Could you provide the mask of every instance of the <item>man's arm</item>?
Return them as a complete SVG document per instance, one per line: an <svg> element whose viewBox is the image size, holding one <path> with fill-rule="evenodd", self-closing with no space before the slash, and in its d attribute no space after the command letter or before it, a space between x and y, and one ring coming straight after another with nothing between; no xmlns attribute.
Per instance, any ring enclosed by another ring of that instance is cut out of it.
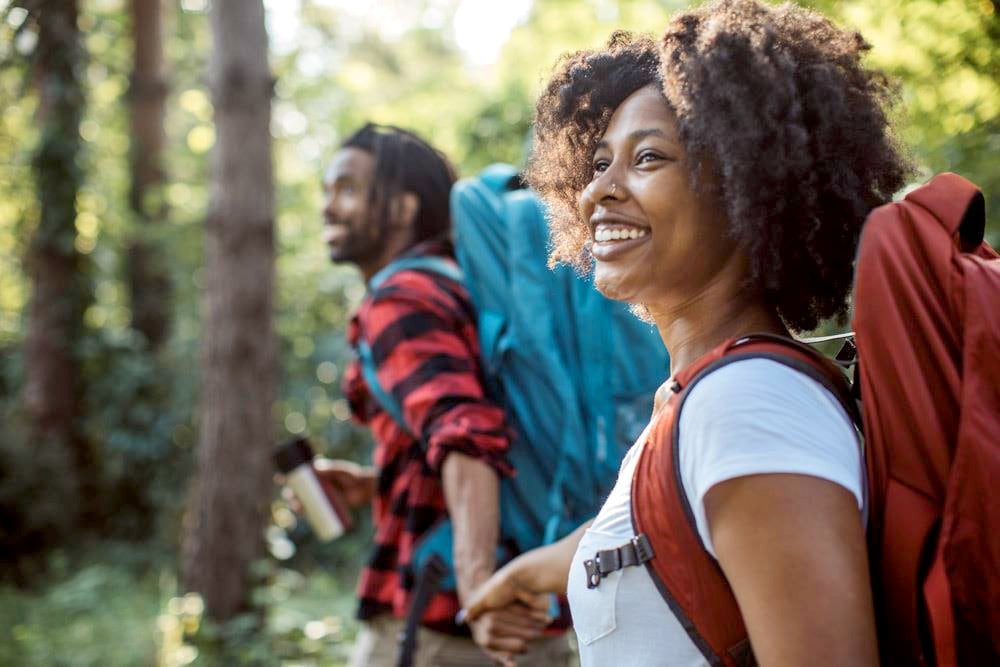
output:
<svg viewBox="0 0 1000 667"><path fill-rule="evenodd" d="M477 459L455 451L445 458L442 468L442 478L445 500L453 527L453 550L459 597L462 601L481 583L491 576L495 568L495 554L499 536L499 481L496 471L490 466Z"/></svg>
<svg viewBox="0 0 1000 667"><path fill-rule="evenodd" d="M406 429L422 441L428 466L440 474L448 513L452 521L455 566L460 598L492 574L499 533L499 476L514 472L505 457L511 438L503 410L486 396L481 379L479 351L475 336L463 335L469 325L467 309L450 295L414 281L404 288L397 288L374 300L364 322L381 386L400 402ZM494 611L472 623L473 639L498 658L508 653L524 651L527 641L539 636L547 621L545 612L519 608Z"/></svg>
<svg viewBox="0 0 1000 667"><path fill-rule="evenodd" d="M453 532L453 556L459 599L464 604L478 587L492 575L496 566L495 557L499 536L499 478L495 469L480 460L458 452L453 452L445 456L442 466L442 481L446 505L451 519ZM546 607L531 607L516 603L506 608L484 613L474 620L469 621L474 640L503 665L513 665L511 654L525 652L528 642L539 637L549 621Z"/></svg>

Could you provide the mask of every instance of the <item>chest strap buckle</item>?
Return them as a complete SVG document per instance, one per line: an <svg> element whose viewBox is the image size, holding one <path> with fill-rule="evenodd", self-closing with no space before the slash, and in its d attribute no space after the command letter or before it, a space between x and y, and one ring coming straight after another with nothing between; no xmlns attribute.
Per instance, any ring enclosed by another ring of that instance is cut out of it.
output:
<svg viewBox="0 0 1000 667"><path fill-rule="evenodd" d="M651 543L645 534L640 534L632 538L628 543L613 549L598 551L592 559L588 559L583 562L587 578L587 589L597 588L603 578L615 571L631 566L636 566L646 563L655 556Z"/></svg>

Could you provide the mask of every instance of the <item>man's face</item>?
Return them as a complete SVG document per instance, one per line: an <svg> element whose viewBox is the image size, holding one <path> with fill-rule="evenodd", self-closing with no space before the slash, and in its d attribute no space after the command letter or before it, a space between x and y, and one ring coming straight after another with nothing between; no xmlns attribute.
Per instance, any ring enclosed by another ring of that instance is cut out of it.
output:
<svg viewBox="0 0 1000 667"><path fill-rule="evenodd" d="M325 200L323 209L324 225L323 240L329 248L331 260L335 262L349 262L360 265L367 263L378 257L382 249L382 231L377 221L373 220L369 197L374 173L374 157L368 152L359 148L350 147L342 149L335 155L324 176L323 185Z"/></svg>

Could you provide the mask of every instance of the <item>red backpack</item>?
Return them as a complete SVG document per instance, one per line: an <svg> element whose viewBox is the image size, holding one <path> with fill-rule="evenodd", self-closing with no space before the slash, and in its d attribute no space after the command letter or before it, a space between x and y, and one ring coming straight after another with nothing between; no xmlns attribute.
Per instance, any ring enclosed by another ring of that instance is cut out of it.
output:
<svg viewBox="0 0 1000 667"><path fill-rule="evenodd" d="M859 359L853 396L861 389L869 486L869 543L880 647L884 665L1000 665L1000 516L1000 411L1000 257L983 241L985 210L982 195L971 183L953 174L942 174L898 202L873 210L862 233L855 282L856 313L854 321ZM626 560L645 564L663 597L711 665L752 665L754 660L738 605L720 568L702 546L678 475L676 438L682 404L691 386L720 365L748 357L767 357L803 371L829 388L851 414L857 415L851 388L837 366L806 346L776 337L753 336L726 342L677 374L667 402L651 429L637 467L632 490L633 523L637 536Z"/></svg>
<svg viewBox="0 0 1000 667"><path fill-rule="evenodd" d="M1000 665L1000 485L1000 257L984 240L985 206L982 194L970 181L946 172L910 193L903 201L878 208L869 216L861 238L855 281L855 318L871 498L869 540L881 650L885 664Z"/></svg>

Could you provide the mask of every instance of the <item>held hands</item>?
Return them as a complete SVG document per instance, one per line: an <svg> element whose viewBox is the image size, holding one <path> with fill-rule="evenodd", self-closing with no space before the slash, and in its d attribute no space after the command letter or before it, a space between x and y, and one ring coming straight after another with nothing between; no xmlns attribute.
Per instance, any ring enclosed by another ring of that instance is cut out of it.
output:
<svg viewBox="0 0 1000 667"><path fill-rule="evenodd" d="M464 607L456 620L470 624L475 642L492 657L505 667L516 665L511 655L523 653L527 650L528 642L541 636L544 629L552 620L548 613L549 595L534 592L520 580L515 560L500 570L479 586L467 597Z"/></svg>
<svg viewBox="0 0 1000 667"><path fill-rule="evenodd" d="M540 637L544 629L551 621L546 612L519 604L515 604L503 609L484 612L474 620L469 622L474 640L483 650L504 667L513 667L515 663L511 655L525 653L529 642Z"/></svg>

